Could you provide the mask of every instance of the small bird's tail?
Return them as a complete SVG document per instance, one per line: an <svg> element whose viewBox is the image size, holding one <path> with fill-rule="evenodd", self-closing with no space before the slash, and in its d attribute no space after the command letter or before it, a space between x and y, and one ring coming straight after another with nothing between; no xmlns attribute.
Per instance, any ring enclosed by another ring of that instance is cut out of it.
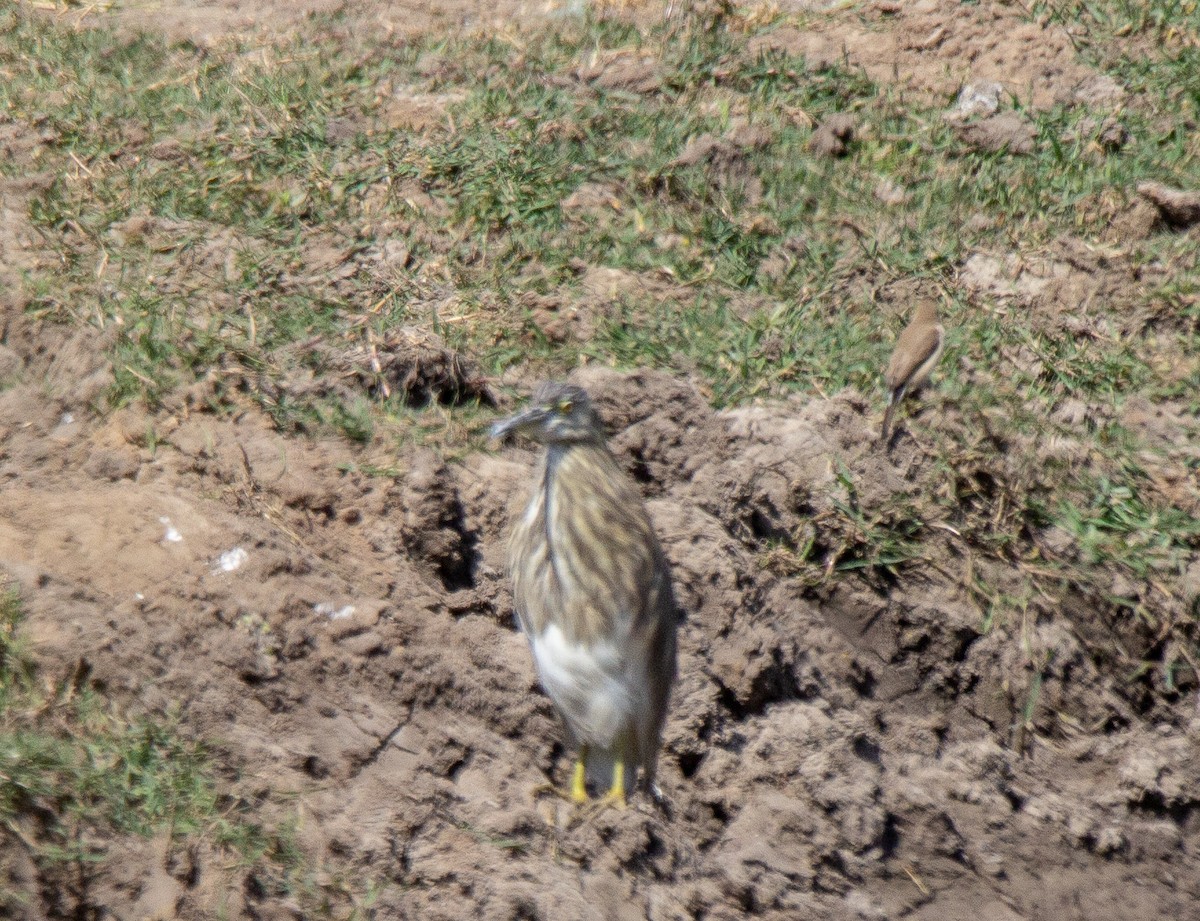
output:
<svg viewBox="0 0 1200 921"><path fill-rule="evenodd" d="M904 395L905 389L903 386L890 393L889 401L886 409L881 432L881 439L885 448L889 446L893 419L895 411Z"/></svg>

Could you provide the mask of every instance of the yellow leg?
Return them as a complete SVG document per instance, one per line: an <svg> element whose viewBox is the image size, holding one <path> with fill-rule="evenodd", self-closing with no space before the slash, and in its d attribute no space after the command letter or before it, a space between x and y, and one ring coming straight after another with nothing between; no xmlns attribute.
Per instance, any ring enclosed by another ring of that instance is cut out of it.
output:
<svg viewBox="0 0 1200 921"><path fill-rule="evenodd" d="M585 765L586 753L586 746L580 752L579 757L575 764L570 791L570 800L578 805L588 802L588 796L586 788L586 769Z"/></svg>
<svg viewBox="0 0 1200 921"><path fill-rule="evenodd" d="M588 803L588 796L586 786L586 767L587 747L583 746L574 765L571 783L569 787L565 789L550 783L539 784L531 790L531 795L535 797L545 793L550 793L578 805Z"/></svg>
<svg viewBox="0 0 1200 921"><path fill-rule="evenodd" d="M606 797L620 808L624 808L626 804L625 779L624 764L623 760L617 759L614 764L612 779L612 785Z"/></svg>

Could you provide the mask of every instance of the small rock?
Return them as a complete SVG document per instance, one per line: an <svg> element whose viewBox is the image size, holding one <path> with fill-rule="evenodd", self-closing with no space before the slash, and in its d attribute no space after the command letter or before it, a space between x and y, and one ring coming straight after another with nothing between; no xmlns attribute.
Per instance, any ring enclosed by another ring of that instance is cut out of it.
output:
<svg viewBox="0 0 1200 921"><path fill-rule="evenodd" d="M182 542L183 537L179 530L173 525L169 517L161 516L158 521L163 525L164 529L163 537L160 539L160 543L177 543Z"/></svg>
<svg viewBox="0 0 1200 921"><path fill-rule="evenodd" d="M1083 425L1088 417L1087 405L1083 401L1076 399L1067 399L1052 413L1052 420L1063 425L1075 427Z"/></svg>
<svg viewBox="0 0 1200 921"><path fill-rule="evenodd" d="M889 914L864 892L858 889L851 889L844 897L845 906L848 911L852 912L851 916L859 921L886 921Z"/></svg>
<svg viewBox="0 0 1200 921"><path fill-rule="evenodd" d="M402 240L392 239L384 242L380 249L380 261L389 268L402 269L408 265L410 260L410 249Z"/></svg>
<svg viewBox="0 0 1200 921"><path fill-rule="evenodd" d="M1108 826L1098 832L1095 839L1094 852L1101 856L1109 856L1119 853L1124 850L1127 842L1125 836L1121 830L1114 826Z"/></svg>
<svg viewBox="0 0 1200 921"><path fill-rule="evenodd" d="M875 198L887 206L895 206L903 204L908 201L911 196L907 189L888 178L884 178L877 185L874 191Z"/></svg>
<svg viewBox="0 0 1200 921"><path fill-rule="evenodd" d="M1190 605L1200 601L1200 560L1194 560L1189 564L1184 573L1180 586L1183 596Z"/></svg>
<svg viewBox="0 0 1200 921"><path fill-rule="evenodd" d="M991 851L987 851L980 855L979 862L981 869L989 876L996 878L1000 878L1005 875L1006 869L1004 858L999 854Z"/></svg>
<svg viewBox="0 0 1200 921"><path fill-rule="evenodd" d="M1085 814L1074 812L1068 816L1066 821L1067 831L1072 841L1077 844L1083 843L1092 835L1093 825L1091 818Z"/></svg>
<svg viewBox="0 0 1200 921"><path fill-rule="evenodd" d="M1113 576L1110 588L1110 594L1117 598L1128 599L1137 598L1139 593L1136 585L1128 578L1122 574L1117 573Z"/></svg>
<svg viewBox="0 0 1200 921"><path fill-rule="evenodd" d="M317 603L313 609L315 614L324 616L331 620L341 620L351 617L355 612L355 607L350 604L339 606L330 601Z"/></svg>
<svg viewBox="0 0 1200 921"><path fill-rule="evenodd" d="M990 82L970 83L963 86L954 105L947 114L948 119L963 121L978 116L992 116L999 110L1001 97L1004 91L1002 84Z"/></svg>
<svg viewBox="0 0 1200 921"><path fill-rule="evenodd" d="M240 568L248 559L249 555L242 547L238 546L231 549L221 554L217 561L217 566L213 569L214 574L218 572L233 572Z"/></svg>
<svg viewBox="0 0 1200 921"><path fill-rule="evenodd" d="M1068 531L1056 525L1043 532L1040 542L1044 548L1057 556L1067 556L1072 550L1075 544L1075 538Z"/></svg>

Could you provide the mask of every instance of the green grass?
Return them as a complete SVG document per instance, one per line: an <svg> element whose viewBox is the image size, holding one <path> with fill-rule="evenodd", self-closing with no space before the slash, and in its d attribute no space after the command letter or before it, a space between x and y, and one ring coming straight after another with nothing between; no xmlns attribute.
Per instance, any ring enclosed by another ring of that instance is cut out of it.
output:
<svg viewBox="0 0 1200 921"><path fill-rule="evenodd" d="M673 366L706 375L719 405L792 390L872 389L889 342L879 334L878 292L905 278L945 290L962 260L974 250L1035 251L1062 235L1099 235L1111 219L1103 203L1146 177L1182 183L1200 180L1191 131L1159 124L1176 103L1177 87L1122 113L1133 140L1118 152L1096 154L1093 115L1080 107L1028 113L1039 133L1035 156L977 153L958 139L937 108L917 105L849 70L809 71L803 60L775 52L750 56L741 35L696 23L641 33L618 21L594 20L556 34L373 48L351 60L332 40L305 41L268 67L95 31L66 31L9 9L0 52L17 77L0 90L0 103L16 118L40 118L48 127L51 156L68 157L71 168L33 201L33 217L56 245L67 272L41 284L35 309L52 316L119 326L112 401L158 400L219 364L224 368L216 404L247 394L267 406L284 427L333 426L362 441L377 431L358 410L270 386L300 369L326 371L322 358L295 345L316 337L333 344L405 323L437 324L437 290L450 290L475 322L442 329L453 345L478 356L490 372L529 360L551 371L571 366L583 352L606 362ZM580 263L656 275L671 283L651 297L621 293L591 342L554 344L541 335L520 305L526 292L554 292L569 302L580 297ZM1153 378L1133 347L1116 356L1079 355L1077 338L1030 322L1007 325L1004 338L1045 352L1055 377L1037 383L1047 397L1137 390ZM661 77L656 93L599 88L578 77L579 69L616 52L651 56ZM388 127L386 91L398 86L452 98L445 128L422 133ZM806 150L812 123L840 110L854 113L861 128L848 158L831 161ZM409 271L380 276L355 261L385 239L404 240ZM967 332L956 348L994 350L993 334L956 299L950 315ZM1179 262L1171 277L1185 278L1195 259L1170 240L1149 242L1137 259ZM607 188L613 205L567 214L561 203L587 182ZM884 178L908 191L907 206L885 210L873 192ZM734 140L698 163L681 156L704 135ZM336 256L321 272L307 270L317 247ZM759 134L752 145L735 140L748 124ZM17 66L36 51L41 67ZM1180 345L1195 355L1194 334Z"/></svg>
<svg viewBox="0 0 1200 921"><path fill-rule="evenodd" d="M1053 519L1077 540L1082 564L1092 567L1116 564L1134 578L1145 579L1158 575L1180 574L1191 554L1200 548L1200 520L1184 511L1143 495L1148 485L1143 477L1128 476L1116 482L1102 476L1093 484L1090 495L1079 505L1074 499L1061 499Z"/></svg>

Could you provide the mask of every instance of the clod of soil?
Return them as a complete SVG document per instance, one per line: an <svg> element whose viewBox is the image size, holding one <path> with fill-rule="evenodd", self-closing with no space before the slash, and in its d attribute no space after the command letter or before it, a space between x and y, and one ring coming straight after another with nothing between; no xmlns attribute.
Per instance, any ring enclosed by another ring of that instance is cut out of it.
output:
<svg viewBox="0 0 1200 921"><path fill-rule="evenodd" d="M976 149L991 152L1007 152L1020 155L1030 154L1034 151L1036 136L1036 127L1016 112L1008 111L972 123L956 126L956 132L963 141Z"/></svg>
<svg viewBox="0 0 1200 921"><path fill-rule="evenodd" d="M839 113L828 118L818 126L808 143L809 150L820 155L835 158L844 156L854 138L856 126L853 116L847 113Z"/></svg>
<svg viewBox="0 0 1200 921"><path fill-rule="evenodd" d="M1137 187L1137 193L1152 204L1158 211L1164 223L1175 229L1187 229L1200 221L1200 193L1173 188L1157 182L1142 182Z"/></svg>
<svg viewBox="0 0 1200 921"><path fill-rule="evenodd" d="M660 88L662 81L657 61L651 57L641 57L631 54L621 53L587 67L581 68L578 74L580 79L605 89L611 90L618 89L636 93L652 93Z"/></svg>

